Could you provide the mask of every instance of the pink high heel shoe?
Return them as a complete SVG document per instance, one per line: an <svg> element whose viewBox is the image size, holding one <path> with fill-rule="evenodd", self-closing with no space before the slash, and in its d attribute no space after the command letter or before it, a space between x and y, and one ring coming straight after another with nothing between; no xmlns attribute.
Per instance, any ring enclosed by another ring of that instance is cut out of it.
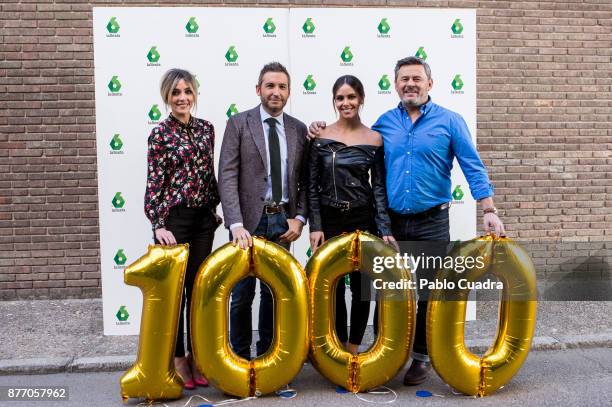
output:
<svg viewBox="0 0 612 407"><path fill-rule="evenodd" d="M197 386L202 387L208 387L209 383L205 376L202 375L198 370L194 360L193 359L191 355L190 354L187 358L191 367L193 381Z"/></svg>
<svg viewBox="0 0 612 407"><path fill-rule="evenodd" d="M194 390L195 386L191 371L190 365L187 359L183 357L184 358L175 358L175 368L179 376L180 376L184 383L183 387L187 390Z"/></svg>

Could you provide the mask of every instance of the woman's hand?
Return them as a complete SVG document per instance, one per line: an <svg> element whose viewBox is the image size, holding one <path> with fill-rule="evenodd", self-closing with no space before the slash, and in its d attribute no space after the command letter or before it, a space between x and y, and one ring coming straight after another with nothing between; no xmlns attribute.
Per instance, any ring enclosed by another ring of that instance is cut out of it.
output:
<svg viewBox="0 0 612 407"><path fill-rule="evenodd" d="M388 244L395 248L398 252L400 251L398 243L392 235L387 235L389 236L383 236L383 240Z"/></svg>
<svg viewBox="0 0 612 407"><path fill-rule="evenodd" d="M324 234L322 231L315 231L310 233L310 244L313 255L316 251L323 243L325 241Z"/></svg>
<svg viewBox="0 0 612 407"><path fill-rule="evenodd" d="M165 245L173 245L177 244L177 242L173 234L173 233L162 227L155 230L154 234L156 239L160 244Z"/></svg>

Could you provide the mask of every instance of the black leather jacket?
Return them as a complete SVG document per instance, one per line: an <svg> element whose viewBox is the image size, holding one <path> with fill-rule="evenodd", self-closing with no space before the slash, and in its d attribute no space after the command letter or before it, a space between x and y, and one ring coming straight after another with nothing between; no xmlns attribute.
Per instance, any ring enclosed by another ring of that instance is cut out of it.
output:
<svg viewBox="0 0 612 407"><path fill-rule="evenodd" d="M391 235L390 219L387 210L387 201L385 183L384 150L382 146L362 145L354 145L348 146L341 142L324 138L317 138L312 140L310 148L308 196L310 231L322 231L320 206L325 205L341 209L369 206L373 208L376 225L381 236ZM370 169L372 183L370 185Z"/></svg>

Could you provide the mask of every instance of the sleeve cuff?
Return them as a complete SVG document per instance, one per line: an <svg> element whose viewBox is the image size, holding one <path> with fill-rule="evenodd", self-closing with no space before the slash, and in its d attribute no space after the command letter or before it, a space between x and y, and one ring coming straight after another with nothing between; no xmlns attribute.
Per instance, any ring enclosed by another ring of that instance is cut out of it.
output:
<svg viewBox="0 0 612 407"><path fill-rule="evenodd" d="M243 223L238 222L238 223L231 224L229 227L230 231L232 231L233 232L236 228L241 227L243 227Z"/></svg>
<svg viewBox="0 0 612 407"><path fill-rule="evenodd" d="M494 196L494 187L490 184L489 183L487 188L482 188L472 193L474 199L478 201L485 198L492 197Z"/></svg>
<svg viewBox="0 0 612 407"><path fill-rule="evenodd" d="M302 222L304 226L305 224L306 226L306 220L303 216L299 215L296 215L295 218L296 219Z"/></svg>

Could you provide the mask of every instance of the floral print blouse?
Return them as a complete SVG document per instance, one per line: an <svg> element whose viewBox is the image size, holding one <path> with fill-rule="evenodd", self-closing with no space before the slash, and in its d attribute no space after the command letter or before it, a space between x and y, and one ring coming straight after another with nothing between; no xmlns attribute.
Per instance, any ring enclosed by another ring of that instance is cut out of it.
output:
<svg viewBox="0 0 612 407"><path fill-rule="evenodd" d="M207 207L214 211L220 201L214 169L214 127L210 122L191 116L187 125L171 115L153 129L148 140L148 170L145 197L145 213L152 224L153 230L165 227L165 222L171 208L182 203L191 208Z"/></svg>

